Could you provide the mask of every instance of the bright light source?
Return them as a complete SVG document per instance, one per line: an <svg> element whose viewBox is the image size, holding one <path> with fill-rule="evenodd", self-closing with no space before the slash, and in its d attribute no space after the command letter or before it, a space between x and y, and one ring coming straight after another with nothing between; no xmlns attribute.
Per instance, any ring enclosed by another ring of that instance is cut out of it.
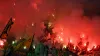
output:
<svg viewBox="0 0 100 56"><path fill-rule="evenodd" d="M63 45L63 48L66 48L66 45Z"/></svg>
<svg viewBox="0 0 100 56"><path fill-rule="evenodd" d="M70 40L70 43L72 43L72 40Z"/></svg>
<svg viewBox="0 0 100 56"><path fill-rule="evenodd" d="M32 23L32 26L34 26L34 23Z"/></svg>
<svg viewBox="0 0 100 56"><path fill-rule="evenodd" d="M85 36L85 34L81 34L81 38L84 38Z"/></svg>
<svg viewBox="0 0 100 56"><path fill-rule="evenodd" d="M15 18L13 18L13 21L15 21Z"/></svg>
<svg viewBox="0 0 100 56"><path fill-rule="evenodd" d="M86 43L84 43L84 46L86 46Z"/></svg>
<svg viewBox="0 0 100 56"><path fill-rule="evenodd" d="M74 46L74 51L76 48L76 46Z"/></svg>
<svg viewBox="0 0 100 56"><path fill-rule="evenodd" d="M53 17L56 17L54 16L56 15L52 14Z"/></svg>
<svg viewBox="0 0 100 56"><path fill-rule="evenodd" d="M4 45L4 41L0 40L0 45L3 46Z"/></svg>
<svg viewBox="0 0 100 56"><path fill-rule="evenodd" d="M26 49L26 46L22 47L25 49Z"/></svg>
<svg viewBox="0 0 100 56"><path fill-rule="evenodd" d="M35 45L33 45L34 50L35 49Z"/></svg>
<svg viewBox="0 0 100 56"><path fill-rule="evenodd" d="M16 43L14 42L16 41L12 41L12 44Z"/></svg>
<svg viewBox="0 0 100 56"><path fill-rule="evenodd" d="M4 43L1 39L0 41L0 45L3 46L4 44Z"/></svg>
<svg viewBox="0 0 100 56"><path fill-rule="evenodd" d="M49 21L48 26L51 27L52 25L51 21L50 23Z"/></svg>
<svg viewBox="0 0 100 56"><path fill-rule="evenodd" d="M92 49L88 48L87 51L90 51Z"/></svg>
<svg viewBox="0 0 100 56"><path fill-rule="evenodd" d="M0 45L5 45L2 43L0 43Z"/></svg>
<svg viewBox="0 0 100 56"><path fill-rule="evenodd" d="M98 46L94 45L94 49L95 48Z"/></svg>
<svg viewBox="0 0 100 56"><path fill-rule="evenodd" d="M61 40L62 41L63 41L62 37Z"/></svg>
<svg viewBox="0 0 100 56"><path fill-rule="evenodd" d="M20 39L22 39L21 36Z"/></svg>

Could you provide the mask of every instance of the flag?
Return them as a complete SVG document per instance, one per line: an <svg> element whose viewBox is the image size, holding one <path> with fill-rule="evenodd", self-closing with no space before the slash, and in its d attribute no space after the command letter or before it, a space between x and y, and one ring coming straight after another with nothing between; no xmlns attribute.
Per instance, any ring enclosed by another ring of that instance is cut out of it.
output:
<svg viewBox="0 0 100 56"><path fill-rule="evenodd" d="M11 27L14 22L12 21L12 17L8 22L1 34L0 37L0 38L5 39L7 38L8 34L9 30L10 32Z"/></svg>

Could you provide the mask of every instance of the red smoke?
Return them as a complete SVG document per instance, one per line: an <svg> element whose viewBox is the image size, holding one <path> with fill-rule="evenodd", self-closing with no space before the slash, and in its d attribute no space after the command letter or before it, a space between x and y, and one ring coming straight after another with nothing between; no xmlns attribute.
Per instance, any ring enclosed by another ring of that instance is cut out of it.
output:
<svg viewBox="0 0 100 56"><path fill-rule="evenodd" d="M31 35L32 35L34 31L34 29L37 34L38 35L36 36L41 35L41 26L40 28L41 22L45 19L47 19L48 13L49 12L55 9L55 19L56 19L54 23L55 25L54 31L60 36L60 40L65 44L67 44L68 40L68 39L72 40L70 41L76 45L79 40L81 34L85 34L86 36L87 37L88 37L87 41L89 41L90 45L89 45L90 47L96 45L100 44L99 42L100 36L100 21L99 16L92 16L92 20L89 18L85 16L83 16L83 4L79 3L83 1L79 0L78 1L74 0L61 0L63 1L59 0L23 0L25 1L21 0L8 0L10 1L4 0L0 0L0 32L2 32L2 31L9 19L11 17L15 18L15 21L13 26L12 27L10 32L11 32L15 33L17 38L21 38L19 37L21 36L25 33ZM36 23L36 27L33 27L31 26L33 22ZM37 11L38 9L38 13Z"/></svg>

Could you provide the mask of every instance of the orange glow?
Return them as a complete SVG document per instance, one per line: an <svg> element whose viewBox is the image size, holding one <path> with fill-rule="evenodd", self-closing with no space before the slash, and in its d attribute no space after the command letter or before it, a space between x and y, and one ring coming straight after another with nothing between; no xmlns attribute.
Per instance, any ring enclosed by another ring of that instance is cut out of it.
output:
<svg viewBox="0 0 100 56"><path fill-rule="evenodd" d="M62 37L61 40L62 41L63 41Z"/></svg>
<svg viewBox="0 0 100 56"><path fill-rule="evenodd" d="M0 46L3 46L4 44L4 43L1 39L0 41Z"/></svg>
<svg viewBox="0 0 100 56"><path fill-rule="evenodd" d="M81 38L84 38L85 36L85 34L81 34Z"/></svg>
<svg viewBox="0 0 100 56"><path fill-rule="evenodd" d="M70 40L70 43L72 43L72 40Z"/></svg>
<svg viewBox="0 0 100 56"><path fill-rule="evenodd" d="M92 49L88 48L87 51L90 51Z"/></svg>
<svg viewBox="0 0 100 56"><path fill-rule="evenodd" d="M96 46L95 44L94 48L98 47Z"/></svg>
<svg viewBox="0 0 100 56"><path fill-rule="evenodd" d="M84 46L86 46L86 43L84 43Z"/></svg>
<svg viewBox="0 0 100 56"><path fill-rule="evenodd" d="M76 48L76 46L74 46L74 51Z"/></svg>
<svg viewBox="0 0 100 56"><path fill-rule="evenodd" d="M96 45L94 45L91 43L91 40L88 40L88 38L87 38L87 33L84 32L84 33L81 33L81 32L76 35L76 34L71 34L71 31L70 30L69 31L67 27L64 27L63 25L60 24L57 24L57 25L56 24L54 29L55 33L57 33L57 37L56 38L58 42L64 44L68 45L68 43L70 43L74 45L73 49L76 49L77 47L75 45L77 45L79 41L82 41L82 45L81 45L81 48L85 48L86 47L87 51L90 51L93 47L94 46L94 48L96 48ZM88 46L89 48L87 48ZM80 39L80 38L82 38ZM88 42L90 42L88 43ZM66 30L67 29L67 30ZM77 40L78 40L78 41Z"/></svg>
<svg viewBox="0 0 100 56"><path fill-rule="evenodd" d="M66 45L63 45L63 48L66 48Z"/></svg>

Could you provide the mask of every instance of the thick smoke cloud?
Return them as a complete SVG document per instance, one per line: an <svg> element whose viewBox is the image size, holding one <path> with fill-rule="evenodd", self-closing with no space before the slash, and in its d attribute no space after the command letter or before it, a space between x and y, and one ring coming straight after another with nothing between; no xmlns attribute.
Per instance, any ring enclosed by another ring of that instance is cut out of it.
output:
<svg viewBox="0 0 100 56"><path fill-rule="evenodd" d="M98 44L99 40L98 41L100 34L100 21L99 17L100 11L99 12L100 7L99 4L99 0L23 0L25 1L21 0L0 0L0 33L4 27L9 19L11 17L15 18L15 21L13 26L12 27L11 32L14 32L16 35L18 37L22 35L26 32L27 34L32 35L34 31L34 29L37 34L37 36L40 35L41 31L41 22L45 19L47 19L48 15L48 13L55 13L55 17L56 19L55 24L56 26L56 22L58 27L60 25L64 27L64 30L67 32L64 32L65 36L67 35L68 37L73 36L76 40L77 38L80 33L84 33L88 36L90 41L92 41L92 40ZM31 25L32 23L36 23L36 27L32 27ZM55 8L55 12L54 10Z"/></svg>

